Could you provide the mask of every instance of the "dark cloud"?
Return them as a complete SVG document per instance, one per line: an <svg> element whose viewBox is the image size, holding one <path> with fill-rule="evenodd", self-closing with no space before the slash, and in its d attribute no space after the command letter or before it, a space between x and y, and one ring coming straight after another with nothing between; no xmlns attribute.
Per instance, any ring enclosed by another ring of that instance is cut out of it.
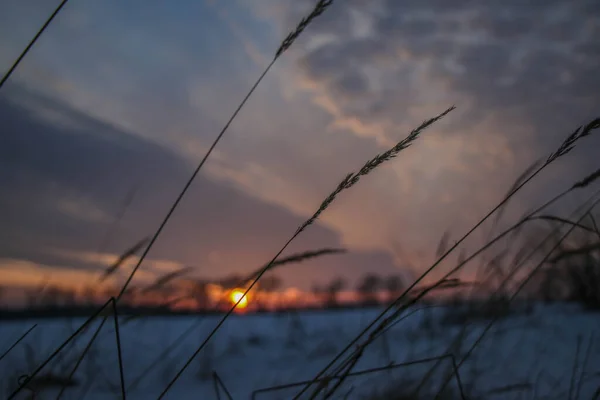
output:
<svg viewBox="0 0 600 400"><path fill-rule="evenodd" d="M0 117L4 123L0 153L3 206L0 211L4 214L2 230L5 234L12 232L23 232L24 241L6 241L2 243L4 255L21 256L29 252L36 252L36 247L63 247L75 249L89 249L98 238L98 233L107 227L100 224L89 224L62 214L58 208L59 201L70 200L76 203L87 198L107 215L114 215L123 198L133 185L140 181L150 184L154 181L167 183L170 178L181 178L186 169L179 159L157 146L139 139L40 96L20 92L31 102L32 109L16 105L5 96L0 99ZM40 119L41 110L46 112L51 111L69 125L63 126Z"/></svg>
<svg viewBox="0 0 600 400"><path fill-rule="evenodd" d="M484 84L492 87L497 86L501 78L506 77L511 69L510 60L510 49L500 45L477 44L466 47L459 54L457 61L460 66L464 68L464 73L474 85L480 85ZM472 82L475 80L481 80L477 82Z"/></svg>
<svg viewBox="0 0 600 400"><path fill-rule="evenodd" d="M334 87L338 90L338 94L344 96L353 97L357 97L364 94L368 91L369 87L368 81L365 75L359 71L355 71L352 73L348 73L341 76L337 78L335 84L334 82Z"/></svg>
<svg viewBox="0 0 600 400"><path fill-rule="evenodd" d="M397 15L391 13L380 19L377 24L377 29L384 34L407 38L405 40L414 40L429 34L438 27L436 21L430 18L425 19L421 18L417 19L406 18L398 19Z"/></svg>
<svg viewBox="0 0 600 400"><path fill-rule="evenodd" d="M400 237L410 251L434 248L440 232L456 220L466 224L488 209L489 203L502 196L523 167L554 148L575 126L597 115L599 100L598 6L595 1L532 1L398 0L338 1L303 34L260 87L210 161L208 171L226 164L229 169L199 177L151 255L199 266L203 273L216 275L258 266L270 257L302 220L296 215L309 213L343 176L383 149L379 137L396 140L424 119L454 103L459 108L408 151L338 201L324 217L328 225L316 224L293 246L296 250L349 243L359 248L391 249L389 243ZM136 183L140 187L108 250L117 253L154 230L191 170L180 155L199 157L258 73L247 54L255 43L261 53L273 37L269 22L252 23L232 29L199 2L176 10L157 3L136 14L130 6L103 2L70 11L14 77L50 96L13 92L1 99L0 172L1 254L55 264L69 260L47 258L46 249L96 250L127 195ZM357 274L362 268L388 270L392 264L386 253L354 253L288 269L302 286L326 274ZM597 140L569 155L570 171L595 167ZM313 0L290 1L282 38L314 4ZM304 79L319 93L313 98L298 94L297 68L288 68L294 52ZM231 16L241 12L231 2Z"/></svg>
<svg viewBox="0 0 600 400"><path fill-rule="evenodd" d="M318 81L325 81L336 75L336 74L340 69L340 61L336 52L331 50L330 46L325 46L311 52L301 61L302 65L306 70L310 77Z"/></svg>
<svg viewBox="0 0 600 400"><path fill-rule="evenodd" d="M427 2L388 0L377 2L385 12L375 13L373 5L362 7L353 4L354 10L359 10L372 20L373 33L368 39L339 35L337 40L311 51L304 57L312 62L302 64L307 76L324 84L334 93L341 94L356 72L354 62L359 56L364 65L385 69L388 73L385 87L371 93L364 99L363 114L339 99L339 104L347 115L356 115L367 120L380 120L385 114L391 122L403 117L392 97L416 99L425 82L413 80L411 72L424 74L443 84L449 97L473 100L472 106L466 111L463 104L456 104L464 110L460 119L453 118L452 124L463 131L493 114L499 121L530 126L538 138L538 150L546 152L556 145L574 126L596 116L600 102L600 59L598 27L600 23L600 14L594 0L575 2L553 1L548 2L506 1L477 2L462 0ZM398 59L397 64L381 62L384 56L401 52L409 53L410 59ZM334 24L328 33L337 34ZM427 72L423 72L423 62L427 62ZM338 77L324 81L334 74Z"/></svg>
<svg viewBox="0 0 600 400"><path fill-rule="evenodd" d="M154 230L192 170L178 156L159 146L39 96L19 90L19 97L29 106L17 105L4 95L0 100L0 119L5 123L0 141L0 218L3 222L0 232L0 257L23 259L50 265L73 265L73 261L58 253L66 251L96 252L128 192L136 185L139 190L106 251L120 252ZM232 187L200 176L186 197L151 254L152 258L169 259L183 264L197 266L200 274L216 276L253 269L267 261L303 220L284 209L261 202ZM312 282L342 274L352 281L367 268L389 273L396 270L390 257L382 252L354 252L349 255L329 258L286 269L283 274L295 285L307 288ZM340 246L338 234L317 223L293 245L290 251L301 251L329 246ZM92 221L62 212L57 205L67 197L76 204L85 199L111 218L103 221ZM50 109L54 118L51 123L43 117ZM99 267L81 262L80 268Z"/></svg>
<svg viewBox="0 0 600 400"><path fill-rule="evenodd" d="M530 33L534 27L531 23L532 21L532 13L520 14L513 12L505 13L499 12L495 9L483 11L477 14L472 20L471 27L478 28L487 33L491 36L500 40L510 40L521 37Z"/></svg>
<svg viewBox="0 0 600 400"><path fill-rule="evenodd" d="M427 3L424 3L418 0L411 0L399 2L392 0L386 0L381 3L383 3L387 12L396 15L406 15L415 12L426 12L428 13L442 15L449 12L454 12L457 10L471 7L478 2L474 0L434 0Z"/></svg>

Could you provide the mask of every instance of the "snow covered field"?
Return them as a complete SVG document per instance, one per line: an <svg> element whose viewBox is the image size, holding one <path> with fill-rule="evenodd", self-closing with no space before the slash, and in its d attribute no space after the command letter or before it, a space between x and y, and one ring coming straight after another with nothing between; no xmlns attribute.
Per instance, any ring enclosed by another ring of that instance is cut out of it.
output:
<svg viewBox="0 0 600 400"><path fill-rule="evenodd" d="M255 390L311 379L323 367L363 328L378 314L377 309L329 311L274 315L236 315L226 322L219 333L197 357L165 398L172 399L218 399L211 372L216 371L234 399L249 399ZM460 376L468 398L503 399L590 399L600 384L600 336L593 332L600 327L600 315L581 312L575 306L538 306L531 315L516 316L498 321L460 369ZM122 322L120 329L128 399L155 399L218 321L218 316L204 317L158 317ZM357 371L437 356L451 352L459 362L488 323L484 322L471 323L467 327L442 325L440 315L447 310L437 308L418 312L397 325L370 347L353 371ZM4 351L36 321L39 325L0 364L1 379L0 398L7 398L16 385L20 376L30 372L79 326L84 320L0 321L0 353ZM120 398L119 376L113 322L110 318L76 374L77 386L67 389L64 399L106 399ZM348 378L337 392L337 398L379 398L385 391L396 390L400 393L419 384L437 361L431 361ZM96 322L59 363L51 364L40 373L68 376L66 364L71 365L98 327ZM432 398L439 383L450 370L452 361L444 359L423 386L420 398ZM299 386L292 388L258 392L255 399L290 399L300 390ZM36 399L56 398L59 390L52 388L38 391ZM25 390L16 398L28 398L32 393ZM450 386L458 388L454 379ZM224 391L219 398L227 398Z"/></svg>

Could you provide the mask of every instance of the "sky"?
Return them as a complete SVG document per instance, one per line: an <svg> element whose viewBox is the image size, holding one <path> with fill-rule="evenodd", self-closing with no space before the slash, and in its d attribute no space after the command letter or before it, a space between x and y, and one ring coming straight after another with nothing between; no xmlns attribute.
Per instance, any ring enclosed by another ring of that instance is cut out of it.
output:
<svg viewBox="0 0 600 400"><path fill-rule="evenodd" d="M387 275L417 273L431 264L439 238L447 230L455 240L502 198L519 174L535 160L547 157L574 128L600 115L600 3L594 0L567 1L375 0L338 0L308 28L274 66L224 136L149 255L138 276L143 281L184 266L193 266L195 276L216 277L252 271L270 260L304 220L309 217L346 174L406 136L417 125L454 104L458 109L426 131L416 143L339 197L320 219L294 242L286 253L341 246L349 252L281 269L286 286L306 289L340 275L351 283L367 272ZM140 239L153 233L192 171L238 104L270 61L282 40L315 3L305 0L157 1L71 0L0 92L0 285L33 286L46 279L68 286L92 281L104 266ZM593 136L541 176L512 202L505 219L516 218L599 166L600 139ZM0 73L4 73L60 1L24 0L0 3ZM567 198L560 210L571 210L582 198Z"/></svg>

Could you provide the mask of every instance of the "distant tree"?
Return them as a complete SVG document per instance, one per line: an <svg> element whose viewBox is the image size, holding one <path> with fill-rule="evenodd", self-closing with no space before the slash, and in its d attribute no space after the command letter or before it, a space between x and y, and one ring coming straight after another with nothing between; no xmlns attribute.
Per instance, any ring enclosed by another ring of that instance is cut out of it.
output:
<svg viewBox="0 0 600 400"><path fill-rule="evenodd" d="M62 288L58 286L54 285L46 285L40 296L40 303L44 306L55 307L69 305L73 305L75 302L75 295L73 290L68 288Z"/></svg>
<svg viewBox="0 0 600 400"><path fill-rule="evenodd" d="M107 285L103 287L102 287L100 291L102 298L102 302L108 301L107 300L111 297L118 297L120 290L119 288L113 285Z"/></svg>
<svg viewBox="0 0 600 400"><path fill-rule="evenodd" d="M210 298L208 292L208 282L204 280L196 280L192 282L191 295L196 304L196 307L201 310L207 310L210 305Z"/></svg>
<svg viewBox="0 0 600 400"><path fill-rule="evenodd" d="M336 307L338 304L338 300L339 292L346 287L346 283L343 279L338 277L332 281L326 286L324 291L325 297L325 302L328 307Z"/></svg>
<svg viewBox="0 0 600 400"><path fill-rule="evenodd" d="M365 275L359 283L357 287L357 291L359 294L364 305L374 305L379 303L378 296L377 297L378 292L381 287L382 280L379 276L371 273Z"/></svg>
<svg viewBox="0 0 600 400"><path fill-rule="evenodd" d="M43 306L48 306L52 307L57 306L61 304L62 296L63 293L61 289L55 286L49 285L45 288L43 293L42 302Z"/></svg>
<svg viewBox="0 0 600 400"><path fill-rule="evenodd" d="M157 288L153 290L161 300L162 303L168 303L176 296L177 292L176 288L172 285L167 284L169 285L164 285Z"/></svg>
<svg viewBox="0 0 600 400"><path fill-rule="evenodd" d="M322 306L323 306L325 302L325 291L323 287L315 283L313 283L311 287L311 292L321 307Z"/></svg>
<svg viewBox="0 0 600 400"><path fill-rule="evenodd" d="M91 284L90 286L86 286L82 289L80 294L83 301L85 305L95 305L97 301L96 300L96 289Z"/></svg>
<svg viewBox="0 0 600 400"><path fill-rule="evenodd" d="M47 279L44 279L38 286L26 289L25 291L26 303L27 308L35 308L40 306L44 304L45 296L45 291L48 285Z"/></svg>
<svg viewBox="0 0 600 400"><path fill-rule="evenodd" d="M132 306L136 303L140 290L137 288L133 286L129 286L125 291L120 301L120 303L122 303L127 305Z"/></svg>
<svg viewBox="0 0 600 400"><path fill-rule="evenodd" d="M276 291L282 287L283 281L279 276L273 274L269 274L262 277L258 282L257 298L256 299L259 308L264 308L268 307L267 301L265 301L265 298L269 298L274 299Z"/></svg>
<svg viewBox="0 0 600 400"><path fill-rule="evenodd" d="M63 304L67 306L73 306L77 304L77 302L76 291L72 289L64 289L64 291L62 297Z"/></svg>
<svg viewBox="0 0 600 400"><path fill-rule="evenodd" d="M405 288L404 283L401 277L396 275L392 275L387 278L384 283L388 296L388 301L394 301L402 292Z"/></svg>
<svg viewBox="0 0 600 400"><path fill-rule="evenodd" d="M277 275L270 274L263 277L258 281L259 288L263 291L268 292L274 292L281 288L283 280Z"/></svg>

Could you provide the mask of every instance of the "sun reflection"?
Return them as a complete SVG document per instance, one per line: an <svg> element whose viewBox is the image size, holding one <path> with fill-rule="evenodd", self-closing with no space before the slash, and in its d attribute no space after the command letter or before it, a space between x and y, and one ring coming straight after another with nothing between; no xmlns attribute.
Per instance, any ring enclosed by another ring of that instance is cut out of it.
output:
<svg viewBox="0 0 600 400"><path fill-rule="evenodd" d="M245 309L248 305L248 301L247 294L245 297L244 292L244 291L240 289L236 289L231 292L230 299L230 300L233 306L234 305L239 302L239 303L236 308L241 309Z"/></svg>

